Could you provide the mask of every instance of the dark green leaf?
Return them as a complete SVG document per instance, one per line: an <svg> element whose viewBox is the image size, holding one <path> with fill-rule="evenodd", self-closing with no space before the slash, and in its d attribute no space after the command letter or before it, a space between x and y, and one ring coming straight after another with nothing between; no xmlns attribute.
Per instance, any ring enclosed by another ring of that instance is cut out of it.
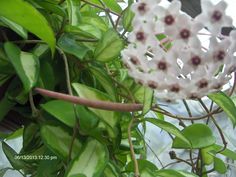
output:
<svg viewBox="0 0 236 177"><path fill-rule="evenodd" d="M1 21L14 31L23 38L26 39L28 38L28 36L27 32L24 28L12 21L4 17L0 17L0 21Z"/></svg>
<svg viewBox="0 0 236 177"><path fill-rule="evenodd" d="M119 56L120 55L120 51L123 49L124 45L122 40L117 33L117 32L112 29L109 29L102 37L102 38L97 45L94 55L95 55L95 59L99 61L106 62L111 60Z"/></svg>
<svg viewBox="0 0 236 177"><path fill-rule="evenodd" d="M2 16L20 25L43 40L48 43L51 48L52 52L53 53L54 53L55 47L55 38L53 32L45 18L32 6L28 3L22 0L10 0L6 1L0 1L0 16Z"/></svg>
<svg viewBox="0 0 236 177"><path fill-rule="evenodd" d="M70 145L72 141L72 135L71 135L63 128L59 126L53 125L46 125L46 124L42 126L40 131L41 133L42 138L44 142L53 152L59 156L64 160L65 160L68 158L70 147ZM81 149L82 146L79 140L76 138L74 141L72 151L71 153L72 159L78 154Z"/></svg>
<svg viewBox="0 0 236 177"><path fill-rule="evenodd" d="M35 85L38 79L39 73L39 63L38 59L34 54L21 51L17 46L12 43L8 42L4 44L4 46L6 53L15 69L24 86L25 92L26 93L30 91Z"/></svg>
<svg viewBox="0 0 236 177"><path fill-rule="evenodd" d="M9 111L13 108L16 103L9 100L7 95L5 95L2 99L1 101L0 99L0 121L6 116Z"/></svg>
<svg viewBox="0 0 236 177"><path fill-rule="evenodd" d="M118 118L118 113L114 112L115 111L110 111L97 109L89 108L89 110L90 110L96 114L100 119L101 120L106 123L106 126L109 133L112 138L116 138L118 131L116 127L117 124L119 119ZM93 100L108 101L112 101L107 94L95 89L81 84L75 83L72 84L72 85L76 92L80 97L89 99Z"/></svg>
<svg viewBox="0 0 236 177"><path fill-rule="evenodd" d="M108 151L106 148L106 147L96 140L89 140L78 157L74 160L69 168L68 173L67 171L66 177L80 177L84 176L89 177L100 177L108 162Z"/></svg>
<svg viewBox="0 0 236 177"><path fill-rule="evenodd" d="M236 107L231 99L226 94L222 92L217 92L219 93L213 93L208 95L208 97L224 110L225 113L227 114L231 121L235 129L236 123Z"/></svg>
<svg viewBox="0 0 236 177"><path fill-rule="evenodd" d="M2 148L4 152L4 153L14 169L18 170L23 169L26 167L26 163L25 162L21 160L16 158L18 154L14 151L15 150L11 148L7 143L3 142L2 143Z"/></svg>
<svg viewBox="0 0 236 177"><path fill-rule="evenodd" d="M75 37L71 34L65 34L61 36L58 41L58 44L61 49L67 53L71 54L75 56L79 59L83 59L88 51L89 51L89 49L81 44L77 42L76 41Z"/></svg>
<svg viewBox="0 0 236 177"><path fill-rule="evenodd" d="M182 140L178 137L175 138L172 145L173 148L180 148L187 149L191 148L196 149L207 147L215 143L216 140L211 130L208 126L204 124L200 124L196 123L185 128L182 132L183 135L188 139L191 144L191 146Z"/></svg>
<svg viewBox="0 0 236 177"><path fill-rule="evenodd" d="M147 121L151 123L168 132L169 133L170 133L176 136L176 138L180 139L182 141L187 145L189 146L187 147L191 146L190 142L191 142L179 129L172 124L168 122L161 120L153 118L146 118L141 121Z"/></svg>
<svg viewBox="0 0 236 177"><path fill-rule="evenodd" d="M216 171L221 174L225 174L227 172L227 168L225 164L220 158L214 157L214 167L215 171Z"/></svg>
<svg viewBox="0 0 236 177"><path fill-rule="evenodd" d="M102 70L98 68L92 67L90 67L90 70L92 73L100 83L106 91L109 94L113 101L117 100L116 99L116 94L112 79Z"/></svg>

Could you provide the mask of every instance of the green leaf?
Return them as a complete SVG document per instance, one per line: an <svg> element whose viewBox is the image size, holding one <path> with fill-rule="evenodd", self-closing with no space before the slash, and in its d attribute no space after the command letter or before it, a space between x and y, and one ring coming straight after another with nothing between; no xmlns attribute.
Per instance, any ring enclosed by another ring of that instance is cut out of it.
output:
<svg viewBox="0 0 236 177"><path fill-rule="evenodd" d="M7 94L5 94L5 95L0 101L0 121L4 119L4 118L10 110L14 107L16 103L9 100Z"/></svg>
<svg viewBox="0 0 236 177"><path fill-rule="evenodd" d="M227 172L227 168L225 164L220 158L214 157L214 167L215 171L216 171L221 174L225 174Z"/></svg>
<svg viewBox="0 0 236 177"><path fill-rule="evenodd" d="M76 26L73 26L69 25L65 26L65 32L72 33L73 33L81 37L85 38L100 39L102 35L101 31L100 30L100 29L93 25L84 23L82 25L82 23Z"/></svg>
<svg viewBox="0 0 236 177"><path fill-rule="evenodd" d="M182 132L183 135L188 139L191 144L191 146L178 137L175 138L172 145L173 148L177 148L190 149L188 148L197 149L207 147L215 143L216 140L211 130L207 125L203 124L194 124L184 128L184 130Z"/></svg>
<svg viewBox="0 0 236 177"><path fill-rule="evenodd" d="M5 140L10 140L20 137L22 137L24 128L21 128L17 129L17 130L13 132L5 138L7 139Z"/></svg>
<svg viewBox="0 0 236 177"><path fill-rule="evenodd" d="M143 109L143 110L142 114L144 115L150 110L152 106L153 98L154 91L151 89L147 87L145 87L144 94L143 106L144 104Z"/></svg>
<svg viewBox="0 0 236 177"><path fill-rule="evenodd" d="M54 13L63 17L66 16L65 10L60 6L56 4L49 1L33 0L45 10L49 11L50 13Z"/></svg>
<svg viewBox="0 0 236 177"><path fill-rule="evenodd" d="M2 16L16 23L43 40L48 43L51 48L52 52L53 53L54 53L55 47L55 41L56 41L52 30L45 18L32 6L28 3L22 0L9 0L7 1L0 1L0 16Z"/></svg>
<svg viewBox="0 0 236 177"><path fill-rule="evenodd" d="M98 124L99 119L97 115L83 106L77 105L77 110L79 117L80 129L83 133L90 134L92 129L93 131L94 129Z"/></svg>
<svg viewBox="0 0 236 177"><path fill-rule="evenodd" d="M126 31L131 32L132 30L132 21L134 17L134 14L131 10L129 5L125 10L123 15L122 18L122 22L123 26Z"/></svg>
<svg viewBox="0 0 236 177"><path fill-rule="evenodd" d="M90 67L90 70L92 73L103 87L110 96L111 97L113 101L116 101L116 93L113 83L112 79L101 69L94 67Z"/></svg>
<svg viewBox="0 0 236 177"><path fill-rule="evenodd" d="M158 170L156 174L157 175L159 176L157 177L198 177L198 176L192 173L191 173L180 171L165 169L163 170Z"/></svg>
<svg viewBox="0 0 236 177"><path fill-rule="evenodd" d="M120 51L123 49L124 45L122 40L117 33L117 32L112 29L109 29L102 37L102 38L97 45L94 55L96 60L104 62L107 62L119 56L120 55Z"/></svg>
<svg viewBox="0 0 236 177"><path fill-rule="evenodd" d="M0 17L0 21L1 21L5 24L11 29L14 31L23 38L26 39L28 38L28 36L27 32L24 28L12 21L4 17Z"/></svg>
<svg viewBox="0 0 236 177"><path fill-rule="evenodd" d="M74 36L75 35L69 34L65 34L61 36L58 41L58 46L65 52L71 54L75 56L79 59L83 59L89 50L88 48L77 42Z"/></svg>
<svg viewBox="0 0 236 177"><path fill-rule="evenodd" d="M171 134L175 135L176 137L177 138L184 142L186 145L191 146L190 142L191 142L179 129L172 124L168 122L161 120L153 118L146 118L141 121L146 121L151 123L164 130Z"/></svg>
<svg viewBox="0 0 236 177"><path fill-rule="evenodd" d="M102 0L106 6L107 7L113 11L119 14L123 11L122 10L120 6L118 4L116 0ZM103 7L101 3L100 4L99 0L90 0L90 2L100 6L101 7Z"/></svg>
<svg viewBox="0 0 236 177"><path fill-rule="evenodd" d="M231 99L226 94L222 92L217 92L219 93L213 93L208 95L208 97L224 110L225 113L227 114L231 121L235 129L236 123L236 107Z"/></svg>
<svg viewBox="0 0 236 177"><path fill-rule="evenodd" d="M103 17L97 16L83 16L82 21L82 23L86 24L90 24L97 27L98 28L103 32L104 32L108 30L108 26L102 18Z"/></svg>
<svg viewBox="0 0 236 177"><path fill-rule="evenodd" d="M212 154L208 153L214 149L212 146L211 146L201 149L202 161L203 159L204 164L209 165L213 163L214 161L214 156L213 158Z"/></svg>
<svg viewBox="0 0 236 177"><path fill-rule="evenodd" d="M28 92L34 87L38 80L39 74L39 63L38 59L34 54L21 51L17 46L12 43L8 42L4 44L4 46L6 53L15 69L24 86L25 92L26 93Z"/></svg>
<svg viewBox="0 0 236 177"><path fill-rule="evenodd" d="M4 169L0 169L0 177L4 177L5 173L9 170L11 170L11 168L2 168Z"/></svg>
<svg viewBox="0 0 236 177"><path fill-rule="evenodd" d="M118 117L118 113L114 112L115 111L99 110L101 109L87 108L96 114L106 125L106 127L109 133L112 138L116 138L118 131L116 127L117 124L119 120ZM72 85L77 94L82 98L85 98L93 100L108 101L112 101L107 94L95 89L78 83L73 83Z"/></svg>
<svg viewBox="0 0 236 177"><path fill-rule="evenodd" d="M74 26L78 25L81 17L80 12L80 0L66 0L67 4L68 13L69 19L69 24L73 26Z"/></svg>
<svg viewBox="0 0 236 177"><path fill-rule="evenodd" d="M42 126L40 130L41 136L44 142L53 152L59 156L64 160L67 160L69 155L70 145L72 141L72 135L68 133L65 129L59 126L53 125L46 125L46 124ZM79 153L82 147L81 143L80 142L77 138L75 138L72 149L71 154L72 159Z"/></svg>
<svg viewBox="0 0 236 177"><path fill-rule="evenodd" d="M219 153L225 156L228 157L228 158L236 161L236 152L233 151L226 148L224 151L223 151ZM216 152L222 149L223 149L223 147L219 145L215 144L214 144L212 149Z"/></svg>
<svg viewBox="0 0 236 177"><path fill-rule="evenodd" d="M89 177L100 177L108 162L108 151L106 148L106 147L96 140L89 140L85 146L84 146L83 150L80 154L71 164L68 171L65 176L68 177L80 177L84 176Z"/></svg>
<svg viewBox="0 0 236 177"><path fill-rule="evenodd" d="M119 169L114 165L116 164L114 164L110 162L109 162L106 167L103 173L103 177L120 177L120 173Z"/></svg>
<svg viewBox="0 0 236 177"><path fill-rule="evenodd" d="M41 104L41 107L47 112L65 124L70 127L74 127L76 120L75 116L74 107L72 103L67 102L60 100L52 100L54 101L50 101L44 104Z"/></svg>
<svg viewBox="0 0 236 177"><path fill-rule="evenodd" d="M142 177L143 176L147 177L152 176L152 174L150 175L149 173L148 175L149 171L153 172L153 173L159 169L154 164L147 160L141 159L139 159L137 160L139 168L139 171ZM130 172L134 172L134 163L135 162L131 161L127 164L126 169L126 171ZM148 176L145 176L145 172L146 174L147 172Z"/></svg>
<svg viewBox="0 0 236 177"><path fill-rule="evenodd" d="M17 154L18 155L7 143L3 142L2 143L2 147L3 151L7 158L10 163L14 169L18 170L23 169L26 167L26 163L25 162L21 160L16 158Z"/></svg>

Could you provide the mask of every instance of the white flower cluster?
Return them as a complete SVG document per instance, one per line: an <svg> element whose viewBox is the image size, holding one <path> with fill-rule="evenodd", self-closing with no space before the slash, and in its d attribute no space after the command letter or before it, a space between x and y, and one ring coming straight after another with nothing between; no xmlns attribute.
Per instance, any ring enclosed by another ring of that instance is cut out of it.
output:
<svg viewBox="0 0 236 177"><path fill-rule="evenodd" d="M157 97L169 100L180 99L194 99L199 98L217 90L221 90L224 85L231 79L232 72L236 71L236 32L231 32L230 37L219 37L222 27L228 26L232 26L232 19L224 13L227 6L226 2L222 1L215 5L208 0L201 0L202 13L193 19L180 11L181 5L180 1L176 0L172 1L166 9L160 5L160 0L142 0L133 4L131 8L135 15L133 22L133 31L128 35L129 44L127 48L122 51L122 59L129 72L129 75L135 79L139 83L154 89ZM203 47L199 37L199 31L205 28L211 33L209 48Z"/></svg>

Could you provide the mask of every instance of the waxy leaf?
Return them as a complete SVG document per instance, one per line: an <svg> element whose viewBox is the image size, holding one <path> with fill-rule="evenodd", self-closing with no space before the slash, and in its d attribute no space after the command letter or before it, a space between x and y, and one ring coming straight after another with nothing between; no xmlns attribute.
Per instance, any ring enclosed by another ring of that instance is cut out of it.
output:
<svg viewBox="0 0 236 177"><path fill-rule="evenodd" d="M122 10L120 6L119 5L116 0L102 0L106 7L115 12L119 14L120 12L121 14ZM90 0L91 3L98 5L101 7L103 7L99 0Z"/></svg>
<svg viewBox="0 0 236 177"><path fill-rule="evenodd" d="M143 106L144 104L143 108L143 112L142 112L144 116L149 110L150 110L152 106L153 98L154 91L151 89L147 87L146 86L144 91L144 95Z"/></svg>
<svg viewBox="0 0 236 177"><path fill-rule="evenodd" d="M124 45L122 40L117 33L117 32L112 29L110 29L103 35L101 40L99 41L95 50L95 51L94 55L96 60L104 62L107 62L119 56L121 50L123 49Z"/></svg>
<svg viewBox="0 0 236 177"><path fill-rule="evenodd" d="M168 170L170 169L166 169L162 170L158 170L156 174L157 176L158 177L198 177L198 176L192 173L190 173L182 171L170 170L172 169Z"/></svg>
<svg viewBox="0 0 236 177"><path fill-rule="evenodd" d="M80 16L80 0L66 0L67 4L68 13L69 19L69 24L73 26L74 26L78 25L81 17Z"/></svg>
<svg viewBox="0 0 236 177"><path fill-rule="evenodd" d="M0 17L0 21L1 21L14 31L23 38L26 39L28 38L28 36L27 32L23 27L8 19L4 17Z"/></svg>
<svg viewBox="0 0 236 177"><path fill-rule="evenodd" d="M65 124L70 127L74 127L76 120L74 109L74 107L72 103L67 102L60 100L53 100L41 105L41 106L43 109L44 110Z"/></svg>
<svg viewBox="0 0 236 177"><path fill-rule="evenodd" d="M59 156L64 160L66 160L67 159L69 155L70 147L72 140L73 136L66 131L66 130L59 126L53 125L46 125L46 124L42 126L40 131L41 135L42 138L44 142L53 152ZM82 147L82 145L78 139L75 139L73 145L73 147L71 153L71 157L74 158L80 151Z"/></svg>
<svg viewBox="0 0 236 177"><path fill-rule="evenodd" d="M25 93L29 92L35 85L37 83L39 75L39 64L38 57L31 53L21 51L17 46L12 43L8 42L4 44L4 47L5 51L13 66L14 67L17 74L21 80L23 84Z"/></svg>
<svg viewBox="0 0 236 177"><path fill-rule="evenodd" d="M219 93L213 93L208 95L209 98L213 101L220 107L221 107L230 119L235 129L236 123L236 107L230 97L228 97L225 93L221 92L217 92Z"/></svg>
<svg viewBox="0 0 236 177"><path fill-rule="evenodd" d="M185 137L179 129L172 124L168 122L158 119L152 118L146 118L141 121L146 121L151 123L162 129L171 134L175 135L176 137L177 138L181 140L186 144L189 146L191 146L190 142L191 141L186 138L188 137Z"/></svg>
<svg viewBox="0 0 236 177"><path fill-rule="evenodd" d="M224 160L223 162L220 158L214 157L214 170L221 174L225 174L227 172L227 168L225 162L224 164Z"/></svg>
<svg viewBox="0 0 236 177"><path fill-rule="evenodd" d="M108 162L108 151L106 148L106 147L96 140L89 140L85 146L84 146L82 151L78 157L76 157L69 168L68 173L67 171L66 177L92 177L100 177Z"/></svg>
<svg viewBox="0 0 236 177"><path fill-rule="evenodd" d="M118 113L114 112L115 111L99 110L101 109L87 108L96 114L99 118L101 120L105 123L110 136L114 139L117 135L118 131L116 127L117 124L119 119L118 118ZM95 89L81 84L75 83L72 84L72 85L77 94L81 97L93 100L108 101L112 101L107 94Z"/></svg>
<svg viewBox="0 0 236 177"><path fill-rule="evenodd" d="M188 139L191 144L191 147L190 145L185 143L183 140L178 137L175 138L172 145L173 148L190 149L195 149L204 148L209 146L215 143L216 140L211 130L207 125L203 124L194 124L185 128L182 132L183 135Z"/></svg>
<svg viewBox="0 0 236 177"><path fill-rule="evenodd" d="M83 59L89 50L88 48L77 42L74 36L75 35L69 34L65 34L61 36L58 41L58 45L63 51L67 53L75 56L79 59Z"/></svg>
<svg viewBox="0 0 236 177"><path fill-rule="evenodd" d="M48 43L51 48L52 52L53 53L54 53L55 47L55 39L53 31L44 17L44 16L39 13L35 8L25 1L21 0L10 0L4 1L6 0L1 0L0 3L0 16L2 16L16 23L43 40Z"/></svg>

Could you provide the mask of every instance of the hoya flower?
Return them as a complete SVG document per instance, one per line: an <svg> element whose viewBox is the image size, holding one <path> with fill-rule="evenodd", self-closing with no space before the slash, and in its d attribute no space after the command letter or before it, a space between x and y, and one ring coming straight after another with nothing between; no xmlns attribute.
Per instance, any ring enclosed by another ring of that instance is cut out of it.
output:
<svg viewBox="0 0 236 177"><path fill-rule="evenodd" d="M176 29L166 29L165 31L169 36L173 38L174 43L177 48L184 45L188 45L192 47L195 47L200 45L200 42L196 35L203 27L203 25L201 23L192 21L186 14L182 14L177 18Z"/></svg>
<svg viewBox="0 0 236 177"><path fill-rule="evenodd" d="M198 16L196 17L196 21L198 21L205 25L208 29L213 35L217 35L221 32L222 26L232 26L232 18L226 15L225 12L225 11L227 7L227 3L224 1L220 1L218 4L214 5L213 5L211 1L207 0L201 0L202 13Z"/></svg>
<svg viewBox="0 0 236 177"><path fill-rule="evenodd" d="M221 90L224 85L231 79L232 72L236 72L236 32L231 32L230 37L223 37L223 39L218 39L216 35L216 31L213 31L213 35L209 40L209 47L203 47L198 37L200 30L205 26L202 24L208 24L210 31L215 25L218 31L223 25L228 24L229 20L224 11L227 5L223 1L214 6L210 1L203 0L203 13L195 20L185 14L180 13L180 3L176 0L173 1L168 8L164 8L156 3L152 4L151 0L145 1L143 0L133 5L132 9L136 15L133 22L133 31L128 35L129 44L127 48L122 51L122 59L128 70L128 74L138 83L154 90L157 97L165 100L186 99L197 99L215 91ZM158 27L160 27L166 39L158 41L157 36ZM166 48L162 46L163 40L169 43L170 47ZM155 22L155 17L158 17ZM200 18L205 18L204 20Z"/></svg>
<svg viewBox="0 0 236 177"><path fill-rule="evenodd" d="M160 33L162 32L160 26L163 25L166 30L167 31L175 31L176 29L176 24L177 18L180 14L181 3L179 1L175 0L174 1L173 0L167 9L163 8L165 7L160 6L156 6L154 9L155 12L158 12L158 16L157 17L159 22L161 22L162 23L157 23L156 27L156 31ZM167 34L169 33L165 33Z"/></svg>
<svg viewBox="0 0 236 177"><path fill-rule="evenodd" d="M218 42L216 38L212 37L210 40L210 45L209 49L207 53L207 58L211 60L211 62L218 63L223 63L226 58L227 58L228 54L228 49L231 43L229 39L224 39L223 41L219 42Z"/></svg>

